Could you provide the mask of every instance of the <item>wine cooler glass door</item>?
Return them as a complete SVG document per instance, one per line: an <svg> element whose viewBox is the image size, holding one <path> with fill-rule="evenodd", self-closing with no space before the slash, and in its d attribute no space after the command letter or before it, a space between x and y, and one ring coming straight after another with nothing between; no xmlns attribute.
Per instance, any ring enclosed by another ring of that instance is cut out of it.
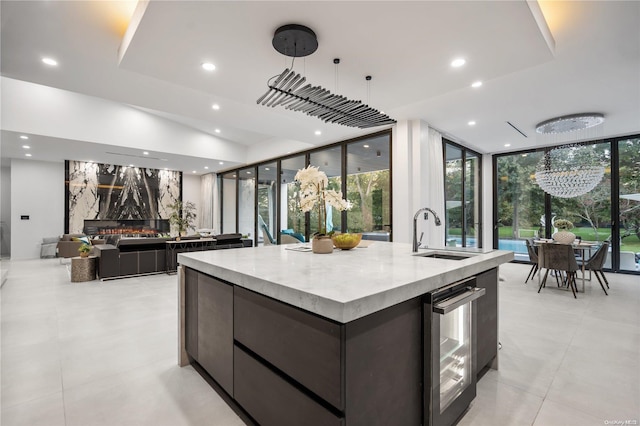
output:
<svg viewBox="0 0 640 426"><path fill-rule="evenodd" d="M440 317L440 338L439 353L440 367L439 371L440 379L440 413L444 412L454 400L459 397L466 388L471 384L472 364L471 325L471 315L472 303L467 303Z"/></svg>

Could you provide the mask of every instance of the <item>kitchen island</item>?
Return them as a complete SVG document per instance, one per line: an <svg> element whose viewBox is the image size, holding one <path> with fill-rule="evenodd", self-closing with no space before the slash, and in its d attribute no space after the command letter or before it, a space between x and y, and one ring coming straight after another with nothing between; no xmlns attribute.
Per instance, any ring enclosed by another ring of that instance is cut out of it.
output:
<svg viewBox="0 0 640 426"><path fill-rule="evenodd" d="M322 255L292 250L295 246L273 246L236 250L180 254L180 320L179 365L192 364L256 422L263 425L418 425L431 423L428 368L431 361L429 314L425 313L425 295L454 283L472 279L475 286L487 290L474 307L474 348L473 379L486 366L497 367L497 266L513 259L513 252L458 249L454 252L441 250L412 253L410 244L378 242L368 247Z"/></svg>

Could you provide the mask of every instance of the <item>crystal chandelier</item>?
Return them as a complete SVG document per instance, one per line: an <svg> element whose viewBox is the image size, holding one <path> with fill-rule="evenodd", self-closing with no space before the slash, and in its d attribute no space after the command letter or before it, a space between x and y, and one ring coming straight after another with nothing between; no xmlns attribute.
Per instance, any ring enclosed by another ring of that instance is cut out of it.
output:
<svg viewBox="0 0 640 426"><path fill-rule="evenodd" d="M604 122L604 118L603 114L597 113L582 113L578 114L573 114L554 118L541 122L536 125L536 132L540 134L555 134L579 131L597 126Z"/></svg>
<svg viewBox="0 0 640 426"><path fill-rule="evenodd" d="M602 179L604 175L604 168L592 146L572 144L553 148L545 154L536 167L535 180L542 190L551 195L562 198L573 198L587 193L594 189Z"/></svg>

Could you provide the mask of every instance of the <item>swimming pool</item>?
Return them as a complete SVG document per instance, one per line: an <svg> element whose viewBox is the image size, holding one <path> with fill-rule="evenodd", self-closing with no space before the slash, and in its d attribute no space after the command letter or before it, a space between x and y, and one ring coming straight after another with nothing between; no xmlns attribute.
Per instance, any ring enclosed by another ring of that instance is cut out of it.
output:
<svg viewBox="0 0 640 426"><path fill-rule="evenodd" d="M516 253L528 254L526 244L524 240L505 240L501 239L499 242L499 249L504 250L510 250Z"/></svg>
<svg viewBox="0 0 640 426"><path fill-rule="evenodd" d="M525 240L521 240L499 239L499 250L509 250L519 254L524 254L528 256L528 252L526 247ZM471 238L467 238L467 246L471 247L475 246L475 239ZM456 246L460 247L462 243L462 238L451 238L456 240Z"/></svg>

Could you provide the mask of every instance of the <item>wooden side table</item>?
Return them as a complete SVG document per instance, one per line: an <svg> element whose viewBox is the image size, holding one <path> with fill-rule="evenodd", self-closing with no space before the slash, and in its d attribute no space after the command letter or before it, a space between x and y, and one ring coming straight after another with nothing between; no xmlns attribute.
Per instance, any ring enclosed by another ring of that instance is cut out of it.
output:
<svg viewBox="0 0 640 426"><path fill-rule="evenodd" d="M79 257L71 257L71 282L79 282L92 281L96 279L96 262L97 256Z"/></svg>

